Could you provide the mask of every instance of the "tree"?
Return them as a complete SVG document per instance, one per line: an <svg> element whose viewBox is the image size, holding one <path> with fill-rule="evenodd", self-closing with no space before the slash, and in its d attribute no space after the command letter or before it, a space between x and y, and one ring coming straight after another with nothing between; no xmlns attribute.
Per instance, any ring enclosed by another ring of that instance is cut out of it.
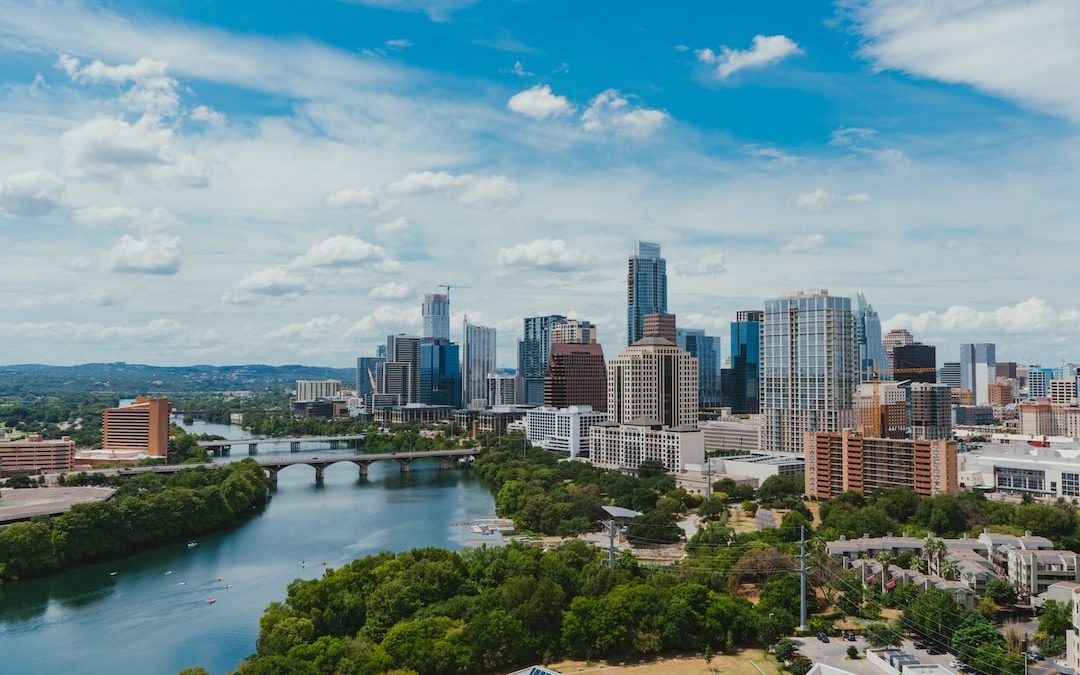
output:
<svg viewBox="0 0 1080 675"><path fill-rule="evenodd" d="M778 609L793 615L798 615L800 611L800 580L794 573L780 571L774 574L760 587L758 608L763 612L767 612Z"/></svg>
<svg viewBox="0 0 1080 675"><path fill-rule="evenodd" d="M793 643L788 638L783 638L776 642L774 650L774 654L779 662L785 662L789 660L796 651Z"/></svg>
<svg viewBox="0 0 1080 675"><path fill-rule="evenodd" d="M902 643L902 637L899 632L895 630L886 623L882 622L875 622L867 625L864 634L868 644L872 647L878 648L882 647L897 646Z"/></svg>
<svg viewBox="0 0 1080 675"><path fill-rule="evenodd" d="M986 597L990 598L999 606L1016 604L1017 599L1017 594L1014 588L1008 582L995 578L988 581L986 587Z"/></svg>
<svg viewBox="0 0 1080 675"><path fill-rule="evenodd" d="M999 610L997 604L988 596L983 596L979 601L976 610L978 613L988 621L992 622L996 621Z"/></svg>
<svg viewBox="0 0 1080 675"><path fill-rule="evenodd" d="M719 499L713 498L702 502L698 509L698 516L707 520L715 520L727 515L728 511L727 505Z"/></svg>
<svg viewBox="0 0 1080 675"><path fill-rule="evenodd" d="M801 474L793 477L783 476L778 474L766 478L761 484L755 493L758 500L765 503L781 500L786 497L801 497L805 490L805 483Z"/></svg>
<svg viewBox="0 0 1080 675"><path fill-rule="evenodd" d="M804 656L801 656L791 661L788 665L788 671L793 675L806 675L813 666L812 660Z"/></svg>
<svg viewBox="0 0 1080 675"><path fill-rule="evenodd" d="M1048 636L1039 643L1040 650L1039 651L1041 657L1052 657L1060 655L1066 651L1066 641L1064 636L1056 635L1054 636Z"/></svg>
<svg viewBox="0 0 1080 675"><path fill-rule="evenodd" d="M627 529L627 539L634 546L645 546L679 542L684 532L678 525L673 514L661 511L651 511L631 520Z"/></svg>
<svg viewBox="0 0 1080 675"><path fill-rule="evenodd" d="M1005 639L995 625L976 614L971 614L966 618L961 626L955 630L952 637L951 646L956 650L957 658L963 662L972 664L981 645L994 645L1004 650L1005 646Z"/></svg>
<svg viewBox="0 0 1080 675"><path fill-rule="evenodd" d="M923 636L938 642L951 643L953 627L957 625L957 618L964 615L963 610L949 592L936 588L929 588L918 595L915 599L903 612L904 626Z"/></svg>
<svg viewBox="0 0 1080 675"><path fill-rule="evenodd" d="M1061 603L1053 600L1049 600L1044 603L1039 616L1039 631L1048 636L1063 636L1072 626L1071 616L1072 612L1072 602Z"/></svg>
<svg viewBox="0 0 1080 675"><path fill-rule="evenodd" d="M852 660L856 660L859 658L859 654L858 649L854 645L850 645L847 649L847 657Z"/></svg>

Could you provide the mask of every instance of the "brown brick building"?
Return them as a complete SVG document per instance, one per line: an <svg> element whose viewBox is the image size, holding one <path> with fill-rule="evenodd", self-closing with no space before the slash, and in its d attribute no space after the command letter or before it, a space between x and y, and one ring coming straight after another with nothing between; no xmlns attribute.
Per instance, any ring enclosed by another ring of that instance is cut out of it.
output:
<svg viewBox="0 0 1080 675"><path fill-rule="evenodd" d="M111 408L103 410L102 446L107 451L141 453L156 457L167 457L170 403L167 399L147 397L138 397L127 407Z"/></svg>
<svg viewBox="0 0 1080 675"><path fill-rule="evenodd" d="M851 430L838 432L810 432L806 433L805 464L806 494L811 498L830 499L845 491L852 491L867 495L882 487L904 486L925 497L958 492L957 459L956 441L899 439L865 437Z"/></svg>
<svg viewBox="0 0 1080 675"><path fill-rule="evenodd" d="M551 349L544 384L544 405L559 408L564 408L574 405L590 405L596 411L605 412L607 408L607 373L601 344L553 343Z"/></svg>

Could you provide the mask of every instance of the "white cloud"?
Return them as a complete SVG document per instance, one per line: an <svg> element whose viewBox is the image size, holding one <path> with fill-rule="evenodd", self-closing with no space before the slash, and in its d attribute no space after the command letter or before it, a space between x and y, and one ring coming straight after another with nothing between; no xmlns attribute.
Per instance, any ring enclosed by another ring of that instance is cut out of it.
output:
<svg viewBox="0 0 1080 675"><path fill-rule="evenodd" d="M384 41L384 47L391 50L399 50L408 48L414 46L411 40L403 38L396 38Z"/></svg>
<svg viewBox="0 0 1080 675"><path fill-rule="evenodd" d="M859 53L875 62L879 68L897 70L949 83L968 84L985 92L1080 122L1080 80L1077 76L1077 65L1080 61L1080 4L1072 0L965 0L961 2L942 2L938 0L851 0L846 3L847 15L864 41Z"/></svg>
<svg viewBox="0 0 1080 675"><path fill-rule="evenodd" d="M385 300L400 300L415 296L415 291L409 285L397 282L390 282L371 289L367 296L372 299Z"/></svg>
<svg viewBox="0 0 1080 675"><path fill-rule="evenodd" d="M817 234L801 235L795 235L786 238L780 250L785 253L807 253L816 252L822 249L826 241L825 235L818 233Z"/></svg>
<svg viewBox="0 0 1080 675"><path fill-rule="evenodd" d="M149 342L158 348L167 347L189 349L210 346L220 340L214 331L194 331L175 319L159 318L150 321L144 325L106 325L95 322L78 323L69 321L0 323L0 338L44 340L53 343L99 343L127 345Z"/></svg>
<svg viewBox="0 0 1080 675"><path fill-rule="evenodd" d="M75 173L105 179L125 178L132 180L143 178L156 182L193 187L205 187L210 183L198 161L189 154L177 152L174 146L175 132L170 128L162 126L159 119L151 115L144 115L133 124L123 119L99 116L62 134L61 143L67 162Z"/></svg>
<svg viewBox="0 0 1080 675"><path fill-rule="evenodd" d="M545 119L558 116L573 114L576 109L564 96L553 94L549 85L538 85L518 93L511 97L507 104L507 108L513 112L536 119Z"/></svg>
<svg viewBox="0 0 1080 675"><path fill-rule="evenodd" d="M224 297L226 301L239 304L249 303L261 298L277 298L291 296L311 291L311 285L301 276L283 266L276 266L269 268L254 271L238 282L232 291L226 293Z"/></svg>
<svg viewBox="0 0 1080 675"><path fill-rule="evenodd" d="M324 201L326 206L336 208L352 209L373 214L383 213L393 207L393 202L384 195L377 189L369 186L359 189L345 189L339 190L327 196Z"/></svg>
<svg viewBox="0 0 1080 675"><path fill-rule="evenodd" d="M857 127L843 127L837 129L830 133L829 145L835 146L848 147L860 143L871 141L876 137L878 132L874 129Z"/></svg>
<svg viewBox="0 0 1080 675"><path fill-rule="evenodd" d="M523 65L522 61L518 60L517 62L516 60L512 69L512 73L520 77L529 77L534 76L534 73L527 71Z"/></svg>
<svg viewBox="0 0 1080 675"><path fill-rule="evenodd" d="M582 129L592 132L611 132L619 135L637 138L648 137L665 125L670 119L670 114L661 110L632 106L627 98L615 89L608 89L595 96L582 114Z"/></svg>
<svg viewBox="0 0 1080 675"><path fill-rule="evenodd" d="M179 270L181 261L180 238L161 234L148 233L139 236L123 235L119 244L105 252L102 257L105 267L113 272L165 275L176 274Z"/></svg>
<svg viewBox="0 0 1080 675"><path fill-rule="evenodd" d="M389 328L399 330L404 327L412 327L419 326L421 322L421 311L418 304L406 307L396 306L380 306L366 313L350 330L349 336L369 335L376 330Z"/></svg>
<svg viewBox="0 0 1080 675"><path fill-rule="evenodd" d="M865 203L871 201L871 195L867 193L854 193L842 196L831 194L823 189L819 188L810 192L798 194L792 201L798 207L810 211L823 211L835 205L837 201L845 201L855 203Z"/></svg>
<svg viewBox="0 0 1080 675"><path fill-rule="evenodd" d="M0 176L0 217L17 218L32 218L46 215L59 205L64 181L49 173L41 170L28 171Z"/></svg>
<svg viewBox="0 0 1080 675"><path fill-rule="evenodd" d="M218 126L226 124L227 119L226 115L218 111L212 109L205 105L199 105L191 110L190 116L193 120L205 122L209 124Z"/></svg>
<svg viewBox="0 0 1080 675"><path fill-rule="evenodd" d="M400 271L402 268L400 263L389 256L384 248L355 237L344 235L336 235L321 241L310 247L307 252L293 260L289 265L290 269L297 270L310 269L361 268L388 273Z"/></svg>
<svg viewBox="0 0 1080 675"><path fill-rule="evenodd" d="M272 330L267 334L267 338L272 339L298 340L304 342L316 342L338 337L345 333L352 327L353 323L339 315L335 314L327 317L316 317L304 321L290 323L277 329Z"/></svg>
<svg viewBox="0 0 1080 675"><path fill-rule="evenodd" d="M401 179L386 186L387 191L396 195L409 196L429 194L459 190L458 202L464 205L495 210L501 210L516 201L520 193L520 185L503 175L495 175L483 176L471 174L454 174L444 171L436 172L423 171L409 173Z"/></svg>
<svg viewBox="0 0 1080 675"><path fill-rule="evenodd" d="M1074 309L1057 310L1045 299L1033 297L1010 306L1003 306L989 310L980 310L964 305L952 305L943 312L929 311L914 315L901 313L883 322L884 329L906 328L921 334L970 334L983 333L1028 334L1061 332L1067 334L1073 334L1080 329L1080 310Z"/></svg>
<svg viewBox="0 0 1080 675"><path fill-rule="evenodd" d="M580 271L591 262L591 257L582 251L570 248L564 240L544 238L506 248L499 249L497 261L501 267L546 269L552 271Z"/></svg>
<svg viewBox="0 0 1080 675"><path fill-rule="evenodd" d="M378 234L385 236L399 236L408 231L411 225L409 220L403 216L396 219L378 224L374 227L374 231Z"/></svg>
<svg viewBox="0 0 1080 675"><path fill-rule="evenodd" d="M60 293L37 295L20 299L16 304L16 309L28 309L44 307L79 307L83 306L108 307L119 305L124 298L111 293L89 292L74 292L72 293Z"/></svg>
<svg viewBox="0 0 1080 675"><path fill-rule="evenodd" d="M184 224L179 218L163 207L157 207L148 211L141 208L118 206L104 207L92 206L77 209L71 214L74 221L83 226L103 228L125 228L147 230L159 230Z"/></svg>
<svg viewBox="0 0 1080 675"><path fill-rule="evenodd" d="M411 12L424 12L432 21L439 22L448 21L454 11L474 5L479 0L345 0L348 2L378 8Z"/></svg>
<svg viewBox="0 0 1080 675"><path fill-rule="evenodd" d="M120 102L132 110L157 116L172 116L178 112L180 101L177 91L178 82L167 74L169 63L144 57L133 64L109 66L98 59L83 67L77 58L64 54L58 58L57 67L62 68L74 82L86 84L112 83L118 85L132 82L133 86L119 97Z"/></svg>
<svg viewBox="0 0 1080 675"><path fill-rule="evenodd" d="M783 35L764 36L756 35L749 50L740 50L722 46L718 54L710 49L700 49L696 53L700 62L716 67L715 72L720 79L725 79L737 71L749 68L756 68L774 64L790 56L799 54L803 51L796 42Z"/></svg>
<svg viewBox="0 0 1080 675"><path fill-rule="evenodd" d="M706 253L700 257L697 261L691 264L684 264L675 266L675 270L677 274L689 276L713 276L721 274L727 271L725 257L720 253Z"/></svg>
<svg viewBox="0 0 1080 675"><path fill-rule="evenodd" d="M752 144L748 144L741 147L741 151L750 156L764 161L767 165L777 168L786 168L797 164L802 161L805 157L790 154L778 148Z"/></svg>

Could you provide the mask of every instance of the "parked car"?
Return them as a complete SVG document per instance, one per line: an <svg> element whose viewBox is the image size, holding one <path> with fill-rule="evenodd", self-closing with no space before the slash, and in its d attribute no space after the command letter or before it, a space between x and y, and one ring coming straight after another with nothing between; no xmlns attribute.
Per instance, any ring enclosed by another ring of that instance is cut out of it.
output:
<svg viewBox="0 0 1080 675"><path fill-rule="evenodd" d="M828 635L824 632L817 632L817 639L823 643L829 643L830 641Z"/></svg>
<svg viewBox="0 0 1080 675"><path fill-rule="evenodd" d="M848 641L856 641L856 637L854 633L850 631L845 631L843 635L844 639Z"/></svg>
<svg viewBox="0 0 1080 675"><path fill-rule="evenodd" d="M935 645L931 645L927 650L928 655L940 655L945 653L941 648Z"/></svg>
<svg viewBox="0 0 1080 675"><path fill-rule="evenodd" d="M924 650L928 647L927 643L923 641L914 641L913 644L914 648Z"/></svg>

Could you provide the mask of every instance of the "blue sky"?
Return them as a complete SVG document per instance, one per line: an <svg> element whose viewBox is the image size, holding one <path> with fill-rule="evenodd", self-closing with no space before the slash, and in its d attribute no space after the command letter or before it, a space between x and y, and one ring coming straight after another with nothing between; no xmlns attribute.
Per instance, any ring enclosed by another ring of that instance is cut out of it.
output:
<svg viewBox="0 0 1080 675"><path fill-rule="evenodd" d="M228 2L0 2L0 222L7 282L0 290L0 361L69 363L119 359L157 363L302 362L344 366L393 332L418 330L420 297L443 283L469 284L453 298L455 333L464 315L499 328L500 362L511 366L523 316L557 312L597 322L608 354L623 342L625 258L637 238L660 240L672 270L669 304L682 324L725 335L735 312L789 290L825 287L836 293L864 292L890 327L907 327L948 359L964 341L997 341L1002 359L1049 364L1080 359L1074 345L1080 314L1075 298L1080 104L1080 5L1068 0L845 0L833 2L540 2L536 0L316 0L304 3Z"/></svg>

